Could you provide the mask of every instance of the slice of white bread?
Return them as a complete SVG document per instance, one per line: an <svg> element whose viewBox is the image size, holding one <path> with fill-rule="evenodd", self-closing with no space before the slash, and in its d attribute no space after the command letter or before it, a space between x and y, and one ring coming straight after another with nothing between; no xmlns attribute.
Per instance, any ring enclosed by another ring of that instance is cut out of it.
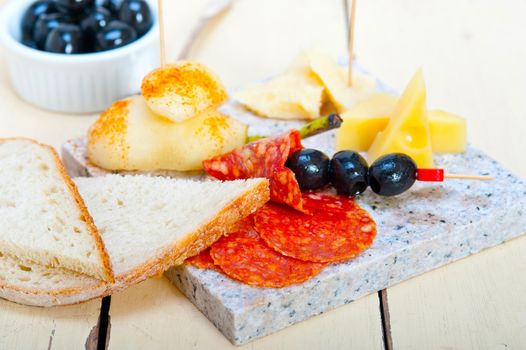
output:
<svg viewBox="0 0 526 350"><path fill-rule="evenodd" d="M30 261L21 262L18 258L0 252L0 297L20 304L49 307L50 306L74 304L85 300L89 300L107 292L109 284L103 281L92 278L86 275L80 274L61 268L46 267Z"/></svg>
<svg viewBox="0 0 526 350"><path fill-rule="evenodd" d="M108 175L94 178L79 178L75 180L80 191L94 218L110 256L116 279L115 283L105 283L80 275L57 269L50 269L32 264L23 264L5 254L0 257L0 266L5 272L0 274L0 297L28 305L47 306L72 304L113 293L155 275L159 275L171 266L179 265L188 257L195 255L209 246L232 228L241 219L252 213L265 204L269 198L268 181L264 179L253 179L224 182L216 181L199 181L172 179L162 177Z"/></svg>
<svg viewBox="0 0 526 350"><path fill-rule="evenodd" d="M92 214L109 253L116 279L120 281L133 282L146 275L151 276L162 272L171 266L180 264L189 256L194 255L209 246L229 230L237 221L253 212L269 200L268 183L266 179L253 179L222 182L214 180L205 181L177 180L164 177L107 175L93 178L79 178L75 180L80 192Z"/></svg>
<svg viewBox="0 0 526 350"><path fill-rule="evenodd" d="M107 281L114 281L108 255L97 230L74 184L66 173L65 169L53 148L27 139L0 139L0 178L2 182L0 189L0 252L11 255L22 261L34 261L44 266L61 267Z"/></svg>

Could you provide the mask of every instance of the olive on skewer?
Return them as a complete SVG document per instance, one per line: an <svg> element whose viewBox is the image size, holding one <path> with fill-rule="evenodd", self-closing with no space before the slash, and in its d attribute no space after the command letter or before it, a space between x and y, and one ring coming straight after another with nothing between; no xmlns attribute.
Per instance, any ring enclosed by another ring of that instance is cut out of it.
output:
<svg viewBox="0 0 526 350"><path fill-rule="evenodd" d="M366 161L358 152L347 150L337 152L331 159L321 151L313 149L302 149L293 153L286 162L286 166L294 172L297 181L301 190L319 190L332 183L338 194L348 196L358 195L364 192L368 186L372 191L382 196L395 196L405 192L417 181L440 182L447 178L478 180L492 180L489 176L450 174L445 174L443 169L419 169L413 159L408 155L400 153L387 154L377 159L369 167ZM304 139L340 127L343 121L337 113L314 120L302 127L299 131L301 138ZM263 136L248 136L246 142L251 142L263 138Z"/></svg>
<svg viewBox="0 0 526 350"><path fill-rule="evenodd" d="M325 187L329 182L329 168L330 158L321 151L313 149L303 149L295 152L290 156L285 165L294 172L301 190L315 190Z"/></svg>
<svg viewBox="0 0 526 350"><path fill-rule="evenodd" d="M374 192L383 196L393 196L401 194L411 188L417 179L417 166L413 159L407 155L399 153L394 153L385 155L377 159L370 167L368 175L369 185Z"/></svg>
<svg viewBox="0 0 526 350"><path fill-rule="evenodd" d="M303 149L292 154L286 164L295 174L301 190L316 190L324 188L330 183L334 186L338 194L349 196L362 194L369 185L372 191L382 196L395 196L403 193L413 186L416 181L427 181L440 182L447 178L454 178L480 180L491 180L489 176L478 176L445 174L443 169L418 169L416 164L410 156L400 153L387 154L379 158L368 167L367 162L359 153L352 151L341 151L335 154L330 161L328 156L319 151L311 149Z"/></svg>
<svg viewBox="0 0 526 350"><path fill-rule="evenodd" d="M330 166L329 173L331 182L336 189L338 194L349 196L363 193L369 185L368 175L369 169L367 162L358 152L350 151L349 150L337 152L330 161Z"/></svg>

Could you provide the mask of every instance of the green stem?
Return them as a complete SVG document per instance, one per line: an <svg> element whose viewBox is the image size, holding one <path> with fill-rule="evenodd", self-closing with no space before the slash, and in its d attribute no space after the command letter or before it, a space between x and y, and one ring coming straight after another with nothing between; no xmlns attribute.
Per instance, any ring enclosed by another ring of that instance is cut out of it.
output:
<svg viewBox="0 0 526 350"><path fill-rule="evenodd" d="M310 122L302 127L299 131L301 138L304 139L330 130L335 129L340 127L343 121L341 117L337 114L331 114L331 115L323 117L318 118ZM268 136L264 136L257 135L253 136L247 136L247 143L252 142L266 137Z"/></svg>
<svg viewBox="0 0 526 350"><path fill-rule="evenodd" d="M302 127L299 131L302 139L317 135L324 132L335 129L340 127L343 121L341 117L337 114L330 114L329 116L323 117L316 119Z"/></svg>

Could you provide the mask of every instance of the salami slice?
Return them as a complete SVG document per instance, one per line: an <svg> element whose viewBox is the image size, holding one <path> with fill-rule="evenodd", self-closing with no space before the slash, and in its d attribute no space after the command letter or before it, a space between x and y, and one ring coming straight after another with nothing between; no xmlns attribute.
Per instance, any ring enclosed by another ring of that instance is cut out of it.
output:
<svg viewBox="0 0 526 350"><path fill-rule="evenodd" d="M300 135L297 130L292 130L288 132L272 138L265 138L252 142L225 154L217 156L203 162L203 167L208 174L220 180L229 180L262 177L268 178L270 182L271 201L287 204L298 210L303 211L301 192L297 181L292 171L284 166L290 154L303 148Z"/></svg>
<svg viewBox="0 0 526 350"><path fill-rule="evenodd" d="M297 210L307 213L303 205L303 197L298 183L294 173L290 169L283 166L275 171L271 176L269 183L271 200L275 202L286 204Z"/></svg>
<svg viewBox="0 0 526 350"><path fill-rule="evenodd" d="M270 287L279 288L306 281L320 272L326 265L325 263L307 262L284 256L271 248L261 239L255 229L249 226L243 226L240 230L222 238L211 247L211 255L216 265L220 266L221 270L230 277L250 285L262 287Z"/></svg>
<svg viewBox="0 0 526 350"><path fill-rule="evenodd" d="M213 260L210 254L210 248L207 248L207 249L196 255L187 259L186 259L185 263L189 265L197 267L203 269L213 269L220 270L215 265Z"/></svg>
<svg viewBox="0 0 526 350"><path fill-rule="evenodd" d="M351 212L357 208L357 204L355 200L344 196L337 196L324 193L307 192L302 195L303 205L308 211L320 213L333 217L336 219L342 216L345 218L349 212Z"/></svg>
<svg viewBox="0 0 526 350"><path fill-rule="evenodd" d="M278 204L268 203L255 214L255 228L265 242L271 247L284 255L305 261L322 262L340 262L356 256L371 245L376 234L376 224L366 211L362 209L351 198L339 196L305 194L304 199L305 207L313 211L313 215L307 215Z"/></svg>

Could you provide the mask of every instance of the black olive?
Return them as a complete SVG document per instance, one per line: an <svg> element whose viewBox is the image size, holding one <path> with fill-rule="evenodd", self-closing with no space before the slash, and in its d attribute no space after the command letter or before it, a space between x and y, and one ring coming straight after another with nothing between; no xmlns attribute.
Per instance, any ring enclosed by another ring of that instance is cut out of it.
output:
<svg viewBox="0 0 526 350"><path fill-rule="evenodd" d="M80 23L81 29L89 36L94 36L98 32L105 27L112 21L113 17L110 11L103 7L98 7L88 14L86 16Z"/></svg>
<svg viewBox="0 0 526 350"><path fill-rule="evenodd" d="M48 34L45 46L45 51L57 53L70 54L75 54L82 53L87 51L83 33L79 26L71 24L62 24L55 28Z"/></svg>
<svg viewBox="0 0 526 350"><path fill-rule="evenodd" d="M330 180L337 191L338 194L348 196L361 194L365 191L368 185L368 165L366 161L359 153L352 151L340 151L334 155L330 163Z"/></svg>
<svg viewBox="0 0 526 350"><path fill-rule="evenodd" d="M118 16L118 13L123 0L95 0L95 3L97 7L103 7L111 11L114 16Z"/></svg>
<svg viewBox="0 0 526 350"><path fill-rule="evenodd" d="M53 13L51 14L44 14L39 17L35 24L33 31L33 37L34 41L39 49L43 50L44 49L47 37L50 31L55 28L62 24L67 24L71 23L71 18L64 15L60 13Z"/></svg>
<svg viewBox="0 0 526 350"><path fill-rule="evenodd" d="M128 44L136 39L137 37L136 31L131 27L125 23L118 21L113 21L96 34L95 47L96 51L103 51L117 48Z"/></svg>
<svg viewBox="0 0 526 350"><path fill-rule="evenodd" d="M414 183L416 180L417 170L417 166L413 159L404 154L398 153L394 153L383 156L377 159L369 168L369 184L372 190L376 193L385 196L394 196L402 193L409 189Z"/></svg>
<svg viewBox="0 0 526 350"><path fill-rule="evenodd" d="M329 157L322 152L314 149L303 149L295 152L291 155L287 161L286 166L291 169L294 173L301 189L304 190L312 190L319 189L325 186L329 183L329 164L330 160Z"/></svg>
<svg viewBox="0 0 526 350"><path fill-rule="evenodd" d="M49 0L41 0L33 3L24 13L22 18L21 25L23 41L32 42L33 40L33 29L36 22L41 15L46 14L56 13L57 10L53 2Z"/></svg>
<svg viewBox="0 0 526 350"><path fill-rule="evenodd" d="M139 37L143 35L151 28L153 21L152 14L148 5L145 0L124 0L119 10L119 19L124 22L128 24L135 29Z"/></svg>
<svg viewBox="0 0 526 350"><path fill-rule="evenodd" d="M65 14L72 16L78 15L83 13L87 13L93 9L95 4L95 0L54 0L54 2L59 11Z"/></svg>
<svg viewBox="0 0 526 350"><path fill-rule="evenodd" d="M37 44L31 39L26 39L25 37L22 41L22 44L33 49L38 49Z"/></svg>

